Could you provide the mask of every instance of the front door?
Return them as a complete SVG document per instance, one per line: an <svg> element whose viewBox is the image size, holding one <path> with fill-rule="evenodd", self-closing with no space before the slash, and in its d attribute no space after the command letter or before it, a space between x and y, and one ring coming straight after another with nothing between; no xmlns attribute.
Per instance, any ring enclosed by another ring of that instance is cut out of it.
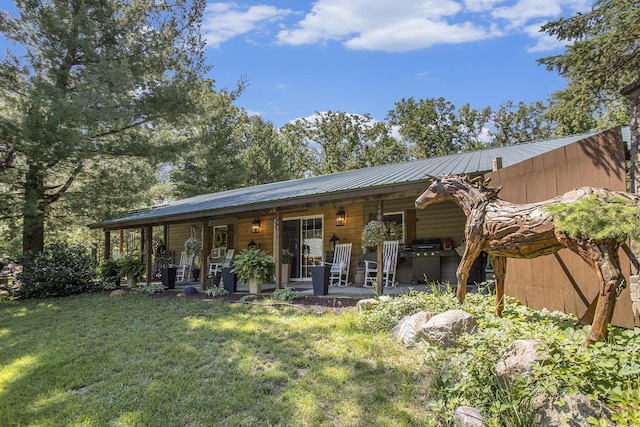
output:
<svg viewBox="0 0 640 427"><path fill-rule="evenodd" d="M323 261L323 220L322 216L317 216L283 220L283 250L287 251L292 254L291 275L291 280L303 280L311 277L311 267L315 265L321 265Z"/></svg>

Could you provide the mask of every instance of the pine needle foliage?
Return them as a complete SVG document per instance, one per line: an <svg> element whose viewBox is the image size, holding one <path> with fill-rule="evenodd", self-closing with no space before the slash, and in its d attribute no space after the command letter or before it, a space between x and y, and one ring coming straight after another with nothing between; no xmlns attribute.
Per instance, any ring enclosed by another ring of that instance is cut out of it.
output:
<svg viewBox="0 0 640 427"><path fill-rule="evenodd" d="M570 237L598 241L608 239L625 240L628 236L640 236L640 207L632 200L616 195L608 195L603 199L595 195L591 195L572 202L564 202L544 207L553 217L557 229L567 233Z"/></svg>

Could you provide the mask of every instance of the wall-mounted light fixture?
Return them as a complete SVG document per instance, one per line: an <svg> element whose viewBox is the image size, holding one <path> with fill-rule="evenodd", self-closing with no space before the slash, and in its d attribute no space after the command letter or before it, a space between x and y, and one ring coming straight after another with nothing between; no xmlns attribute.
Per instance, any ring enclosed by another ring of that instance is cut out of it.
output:
<svg viewBox="0 0 640 427"><path fill-rule="evenodd" d="M330 250L335 250L335 246L340 243L340 239L335 235L335 232L329 240L330 244Z"/></svg>
<svg viewBox="0 0 640 427"><path fill-rule="evenodd" d="M346 214L343 208L341 207L340 207L337 212L336 215L336 226L344 226L346 222Z"/></svg>
<svg viewBox="0 0 640 427"><path fill-rule="evenodd" d="M258 245L253 239L249 242L248 247L250 249L257 249L258 247Z"/></svg>
<svg viewBox="0 0 640 427"><path fill-rule="evenodd" d="M261 222L259 218L255 218L252 222L251 225L251 232L254 233L259 233L260 231L261 226Z"/></svg>

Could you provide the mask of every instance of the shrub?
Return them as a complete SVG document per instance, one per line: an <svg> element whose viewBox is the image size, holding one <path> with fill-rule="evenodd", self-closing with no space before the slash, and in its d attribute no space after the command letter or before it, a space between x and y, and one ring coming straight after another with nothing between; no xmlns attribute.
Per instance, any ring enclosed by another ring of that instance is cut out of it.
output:
<svg viewBox="0 0 640 427"><path fill-rule="evenodd" d="M42 253L31 259L26 259L23 266L23 271L16 279L20 282L19 296L23 298L58 297L99 290L100 286L96 273L96 265L90 254L89 248L81 244L69 244L62 242L55 242L45 247Z"/></svg>
<svg viewBox="0 0 640 427"><path fill-rule="evenodd" d="M289 302L294 300L299 297L299 292L298 292L291 288L284 287L280 289L275 290L272 295L272 298L276 300Z"/></svg>
<svg viewBox="0 0 640 427"><path fill-rule="evenodd" d="M108 260L103 260L97 269L97 273L100 279L103 289L107 290L111 290L116 288L120 283L120 270L118 262L109 258Z"/></svg>
<svg viewBox="0 0 640 427"><path fill-rule="evenodd" d="M215 287L208 288L205 292L207 296L214 298L224 296L228 294L229 292L225 289L221 287L213 286Z"/></svg>
<svg viewBox="0 0 640 427"><path fill-rule="evenodd" d="M130 289L132 293L149 295L162 292L166 289L165 288L162 284L156 283L150 283L152 284L148 284L134 288Z"/></svg>

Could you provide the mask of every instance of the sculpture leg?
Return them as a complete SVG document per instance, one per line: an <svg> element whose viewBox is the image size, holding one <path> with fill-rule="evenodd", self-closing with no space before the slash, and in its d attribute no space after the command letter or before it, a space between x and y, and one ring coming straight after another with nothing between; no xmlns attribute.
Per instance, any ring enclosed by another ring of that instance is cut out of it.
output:
<svg viewBox="0 0 640 427"><path fill-rule="evenodd" d="M481 251L481 242L477 242L467 243L465 250L456 273L458 282L457 289L457 299L460 304L464 303L464 301L466 294L466 285L470 270L475 260Z"/></svg>
<svg viewBox="0 0 640 427"><path fill-rule="evenodd" d="M617 298L620 290L624 288L626 284L625 279L621 272L617 250L618 250L618 244L609 242L602 250L602 257L598 260L596 272L600 281L600 290L597 303L595 309L593 321L591 329L585 341L584 345L589 345L598 341L604 341L608 333L608 326L612 318Z"/></svg>
<svg viewBox="0 0 640 427"><path fill-rule="evenodd" d="M591 303L585 312L576 324L576 326L580 326L589 325L593 323L595 312L596 307L599 299L599 295L597 295Z"/></svg>
<svg viewBox="0 0 640 427"><path fill-rule="evenodd" d="M506 268L507 258L502 256L494 256L494 272L496 287L496 301L495 310L496 316L501 317L502 313L504 309L504 287L506 272Z"/></svg>

